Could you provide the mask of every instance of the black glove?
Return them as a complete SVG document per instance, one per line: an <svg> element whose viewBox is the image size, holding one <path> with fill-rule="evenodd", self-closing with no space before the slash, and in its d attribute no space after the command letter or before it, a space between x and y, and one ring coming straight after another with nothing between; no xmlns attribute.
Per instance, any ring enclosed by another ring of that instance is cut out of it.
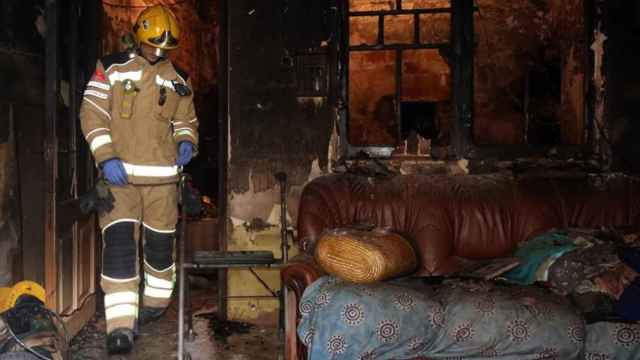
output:
<svg viewBox="0 0 640 360"><path fill-rule="evenodd" d="M95 211L100 215L108 213L114 208L115 199L109 188L108 183L103 179L99 179L94 188L86 194L80 197L80 209L83 214L87 215Z"/></svg>

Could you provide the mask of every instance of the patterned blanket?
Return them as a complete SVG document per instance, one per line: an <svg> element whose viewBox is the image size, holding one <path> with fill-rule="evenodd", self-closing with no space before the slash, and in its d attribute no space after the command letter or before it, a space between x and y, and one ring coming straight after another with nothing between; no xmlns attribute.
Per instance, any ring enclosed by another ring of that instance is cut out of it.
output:
<svg viewBox="0 0 640 360"><path fill-rule="evenodd" d="M495 283L471 280L451 280L438 285L428 285L421 279L406 279L367 285L346 283L332 277L323 277L307 288L300 303L301 320L298 329L299 337L309 349L309 360L338 359L410 359L421 356L433 359L506 359L520 360L535 359L634 359L634 354L640 353L640 326L616 324L617 328L601 323L593 324L594 332L588 336L584 321L565 299L541 288L502 285ZM594 347L585 346L585 337L593 341Z"/></svg>

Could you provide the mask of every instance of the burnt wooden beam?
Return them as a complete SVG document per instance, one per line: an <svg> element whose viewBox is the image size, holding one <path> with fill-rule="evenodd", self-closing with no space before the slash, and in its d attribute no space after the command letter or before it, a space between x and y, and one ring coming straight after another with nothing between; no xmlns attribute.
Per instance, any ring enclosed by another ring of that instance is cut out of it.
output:
<svg viewBox="0 0 640 360"><path fill-rule="evenodd" d="M79 92L84 88L84 84L80 84L80 79L78 72L80 71L79 62L80 55L79 42L79 22L81 18L81 3L73 1L69 2L70 38L70 45L68 49L70 82L70 95L69 122L70 140L69 149L72 156L71 166L75 169L74 176L77 180L78 174L78 164L79 166L78 151L79 115L80 99ZM77 197L77 185L73 187L72 197Z"/></svg>
<svg viewBox="0 0 640 360"><path fill-rule="evenodd" d="M452 12L451 20L452 38L452 44L454 119L451 125L451 137L450 154L457 158L463 157L472 144L472 131L474 84L474 7L473 0L451 0Z"/></svg>
<svg viewBox="0 0 640 360"><path fill-rule="evenodd" d="M47 29L45 52L46 63L45 68L45 135L44 139L45 183L44 247L45 247L43 264L45 272L44 281L44 287L47 292L47 305L53 309L57 308L56 290L57 286L57 251L55 217L57 148L56 125L57 121L58 79L59 56L58 51L58 14L59 2L55 0L45 0L45 10Z"/></svg>
<svg viewBox="0 0 640 360"><path fill-rule="evenodd" d="M338 78L339 92L337 102L337 112L339 120L339 134L341 139L345 139L343 143L348 144L348 131L349 113L348 109L349 101L349 60L350 34L349 2L345 0L338 1L338 24L337 28L338 34L337 38L339 43L338 48ZM341 146L340 152L342 157L348 157L350 145Z"/></svg>
<svg viewBox="0 0 640 360"><path fill-rule="evenodd" d="M44 285L44 261L45 257L44 236L45 228L44 224L45 210L43 196L46 192L44 175L42 171L44 165L44 134L43 123L46 111L42 105L17 105L13 106L13 118L21 121L14 121L15 129L17 167L18 173L18 189L20 196L19 202L20 220L20 239L21 243L23 274L24 278Z"/></svg>
<svg viewBox="0 0 640 360"><path fill-rule="evenodd" d="M229 140L228 136L229 124L229 45L230 38L229 33L229 4L230 0L220 0L218 6L218 22L219 26L218 39L219 62L217 71L218 77L218 133L219 135L217 160L218 166L218 228L219 250L226 251L228 246L228 226L227 222L228 214L227 188L228 184L228 148ZM226 301L227 291L227 271L221 268L218 272L218 311L223 319L227 319L227 305Z"/></svg>
<svg viewBox="0 0 640 360"><path fill-rule="evenodd" d="M596 91L592 76L594 73L594 51L587 45L587 51L584 52L585 75L586 81L584 81L585 90L584 108L585 106L585 144L594 147L594 136L593 132L594 124L595 102L595 95ZM596 28L596 22L600 20L596 14L596 0L584 0L585 44L594 44L594 32Z"/></svg>

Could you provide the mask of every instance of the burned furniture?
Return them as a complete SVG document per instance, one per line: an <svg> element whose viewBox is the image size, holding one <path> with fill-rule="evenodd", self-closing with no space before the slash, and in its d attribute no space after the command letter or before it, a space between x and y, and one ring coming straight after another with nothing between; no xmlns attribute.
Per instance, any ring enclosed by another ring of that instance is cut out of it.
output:
<svg viewBox="0 0 640 360"><path fill-rule="evenodd" d="M554 178L537 176L477 175L458 177L407 175L377 179L358 176L337 174L317 178L306 186L302 193L298 221L298 242L307 255L292 259L282 273L282 279L289 290L287 298L287 349L289 359L306 359L307 350L297 333L297 327L301 316L299 302L304 291L324 274L312 259L314 244L325 230L361 223L372 223L378 226L390 228L413 242L421 262L414 276L426 277L445 276L460 270L465 261L503 257L513 253L517 246L531 237L553 228L569 227L640 226L640 181L624 176L586 174ZM610 326L621 331L627 328L603 322L595 324L598 332ZM597 341L613 344L616 340L607 336ZM586 347L601 345L587 343Z"/></svg>

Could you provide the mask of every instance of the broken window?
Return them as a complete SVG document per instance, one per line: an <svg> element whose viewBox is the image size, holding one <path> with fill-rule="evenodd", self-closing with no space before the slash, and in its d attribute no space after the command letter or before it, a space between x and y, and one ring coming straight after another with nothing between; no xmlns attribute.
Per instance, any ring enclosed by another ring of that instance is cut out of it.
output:
<svg viewBox="0 0 640 360"><path fill-rule="evenodd" d="M525 156L560 147L570 152L586 150L592 136L592 111L585 97L590 88L587 37L584 0L561 1L431 0L345 0L341 27L347 31L342 38L341 69L343 96L341 122L348 141L346 156L365 151L374 156L437 154L433 150L448 148L438 154L472 158Z"/></svg>
<svg viewBox="0 0 640 360"><path fill-rule="evenodd" d="M451 26L449 0L397 0L391 1L369 0L350 0L344 10L343 23L348 30L343 40L344 48L348 50L341 57L347 73L344 77L346 89L346 108L342 115L346 120L346 133L351 152L355 153L365 148L387 154L429 155L429 149L432 143L444 146L448 140L448 130L451 102L451 71L440 50L446 48L450 40Z"/></svg>

